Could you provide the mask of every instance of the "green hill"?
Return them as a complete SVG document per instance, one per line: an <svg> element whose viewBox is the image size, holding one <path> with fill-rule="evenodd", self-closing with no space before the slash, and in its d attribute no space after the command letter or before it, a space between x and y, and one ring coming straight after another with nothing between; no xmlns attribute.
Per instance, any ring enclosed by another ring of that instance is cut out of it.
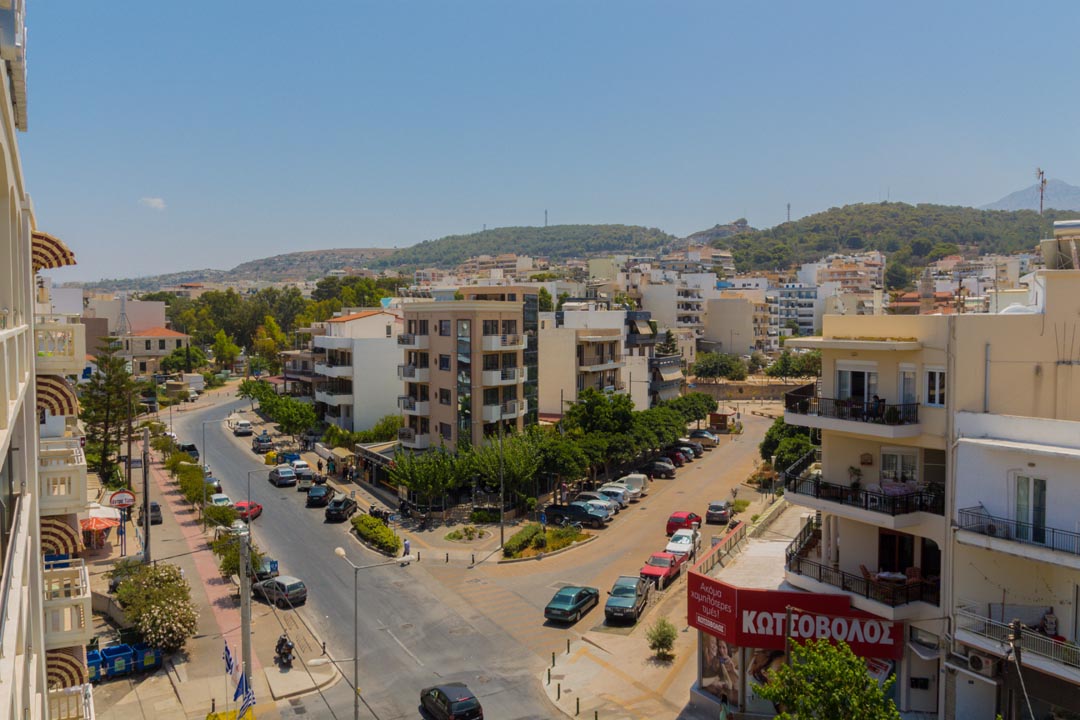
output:
<svg viewBox="0 0 1080 720"><path fill-rule="evenodd" d="M879 250L888 253L890 262L909 268L920 267L947 254L1011 253L1035 250L1039 239L1048 236L1053 220L1080 218L1080 212L1049 210L1041 217L1034 211L990 211L967 207L924 204L881 203L850 205L834 208L768 229L747 232L716 240L713 246L732 250L738 271L783 269L795 264L814 261L828 253L867 250ZM892 286L902 285L903 274L894 276Z"/></svg>
<svg viewBox="0 0 1080 720"><path fill-rule="evenodd" d="M605 225L560 225L545 227L513 227L497 228L467 235L456 235L423 242L400 250L370 264L374 268L412 268L433 267L452 268L471 257L484 254L493 255L510 252L535 257L539 256L557 260L606 253L632 253L642 251L654 252L675 241L675 237L655 228L609 224Z"/></svg>

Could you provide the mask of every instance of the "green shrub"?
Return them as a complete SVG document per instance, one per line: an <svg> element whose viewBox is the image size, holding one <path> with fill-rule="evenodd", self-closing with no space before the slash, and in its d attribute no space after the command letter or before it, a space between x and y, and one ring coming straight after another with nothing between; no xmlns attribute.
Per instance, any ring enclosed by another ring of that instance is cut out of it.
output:
<svg viewBox="0 0 1080 720"><path fill-rule="evenodd" d="M760 517L760 514L755 514L751 516L751 523L756 523Z"/></svg>
<svg viewBox="0 0 1080 720"><path fill-rule="evenodd" d="M208 504L204 509L207 524L212 527L216 526L227 527L231 526L239 517L238 511L234 507L213 505Z"/></svg>
<svg viewBox="0 0 1080 720"><path fill-rule="evenodd" d="M461 530L455 530L448 533L445 537L445 539L453 541L458 541L463 539L463 534Z"/></svg>
<svg viewBox="0 0 1080 720"><path fill-rule="evenodd" d="M364 514L353 515L351 521L354 529L360 538L384 553L396 555L401 546L401 540L384 522L370 515Z"/></svg>
<svg viewBox="0 0 1080 720"><path fill-rule="evenodd" d="M499 509L487 508L479 508L474 510L470 513L469 522L473 524L492 523L498 522L500 518Z"/></svg>
<svg viewBox="0 0 1080 720"><path fill-rule="evenodd" d="M650 647L660 658L665 659L670 658L673 647L678 634L677 628L666 618L660 617L653 625L648 628L646 635Z"/></svg>
<svg viewBox="0 0 1080 720"><path fill-rule="evenodd" d="M736 499L733 503L733 512L737 514L743 512L748 508L750 504L750 500L740 499Z"/></svg>
<svg viewBox="0 0 1080 720"><path fill-rule="evenodd" d="M117 598L128 618L139 631L149 645L171 652L181 649L187 640L195 635L198 629L198 613L190 598L190 587L176 566L165 563L159 563L152 566L144 566L134 573L127 576L118 589Z"/></svg>
<svg viewBox="0 0 1080 720"><path fill-rule="evenodd" d="M549 529L547 544L548 552L552 552L569 546L575 542L586 537L585 533L572 526Z"/></svg>
<svg viewBox="0 0 1080 720"><path fill-rule="evenodd" d="M238 536L232 535L222 535L211 542L210 546L213 553L218 559L219 569L222 575L226 577L239 574L240 564L240 544ZM253 572L257 571L261 566L264 556L254 543L250 543L250 559Z"/></svg>
<svg viewBox="0 0 1080 720"><path fill-rule="evenodd" d="M503 547L503 553L505 557L513 557L526 548L530 546L535 536L541 533L542 527L538 524L529 524L506 540Z"/></svg>

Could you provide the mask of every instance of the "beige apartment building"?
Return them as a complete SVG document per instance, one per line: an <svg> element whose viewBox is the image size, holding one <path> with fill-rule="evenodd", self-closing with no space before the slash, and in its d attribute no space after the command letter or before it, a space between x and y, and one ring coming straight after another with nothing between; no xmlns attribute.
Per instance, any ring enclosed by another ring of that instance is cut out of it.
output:
<svg viewBox="0 0 1080 720"><path fill-rule="evenodd" d="M500 424L505 432L521 431L529 408L524 390L527 375L524 358L528 340L523 333L523 303L519 300L464 300L447 302L414 302L404 306L405 332L397 337L398 346L405 356L399 372L404 384L404 393L397 399L405 420L398 437L403 447L421 450L442 445L454 449L460 441L477 445L499 432Z"/></svg>
<svg viewBox="0 0 1080 720"><path fill-rule="evenodd" d="M164 327L153 327L127 334L120 337L121 348L118 354L131 364L131 373L137 377L150 375L159 372L161 360L176 350L186 348L190 342L190 336Z"/></svg>

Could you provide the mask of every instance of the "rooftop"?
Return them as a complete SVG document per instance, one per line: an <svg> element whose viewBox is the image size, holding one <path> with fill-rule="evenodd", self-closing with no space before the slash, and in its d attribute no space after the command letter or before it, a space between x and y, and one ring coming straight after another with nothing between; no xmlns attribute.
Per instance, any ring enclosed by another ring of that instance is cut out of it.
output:
<svg viewBox="0 0 1080 720"><path fill-rule="evenodd" d="M394 315L383 310L367 310L329 319L327 322L332 323L342 323L360 319L380 314Z"/></svg>
<svg viewBox="0 0 1080 720"><path fill-rule="evenodd" d="M160 338L164 337L171 338L185 338L189 337L188 335L177 331L162 327L154 327L129 333L131 337L149 337Z"/></svg>

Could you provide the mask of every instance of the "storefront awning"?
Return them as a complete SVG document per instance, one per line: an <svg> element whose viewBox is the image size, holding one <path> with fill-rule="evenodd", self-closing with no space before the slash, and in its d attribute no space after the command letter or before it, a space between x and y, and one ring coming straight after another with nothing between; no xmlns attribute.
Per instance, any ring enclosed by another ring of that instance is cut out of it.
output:
<svg viewBox="0 0 1080 720"><path fill-rule="evenodd" d="M36 379L37 394L36 405L38 410L45 410L54 416L76 416L78 412L78 402L76 394L73 388L63 377L56 375L39 375Z"/></svg>
<svg viewBox="0 0 1080 720"><path fill-rule="evenodd" d="M663 401L673 400L679 396L679 392L678 388L661 388L658 393L660 400Z"/></svg>
<svg viewBox="0 0 1080 720"><path fill-rule="evenodd" d="M80 543L78 532L58 517L41 518L41 545L43 553L50 555L66 555L73 556L78 553Z"/></svg>
<svg viewBox="0 0 1080 720"><path fill-rule="evenodd" d="M43 232L35 231L32 235L32 264L35 272L45 269L59 268L76 264L74 253L69 249L63 241L56 237Z"/></svg>
<svg viewBox="0 0 1080 720"><path fill-rule="evenodd" d="M336 447L331 450L332 454L339 459L346 460L354 457L356 455L354 453L344 448Z"/></svg>
<svg viewBox="0 0 1080 720"><path fill-rule="evenodd" d="M682 380L683 378L682 372L680 368L670 367L663 367L659 369L660 374L664 381Z"/></svg>

